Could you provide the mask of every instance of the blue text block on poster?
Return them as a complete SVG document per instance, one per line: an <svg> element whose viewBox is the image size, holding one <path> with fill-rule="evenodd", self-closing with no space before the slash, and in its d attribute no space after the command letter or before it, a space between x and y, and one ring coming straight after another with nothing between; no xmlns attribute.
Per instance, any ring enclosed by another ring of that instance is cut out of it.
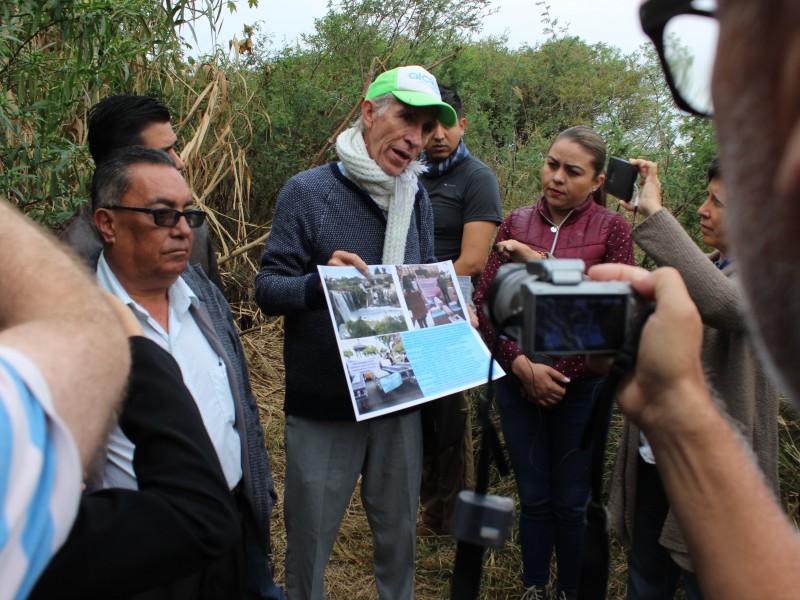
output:
<svg viewBox="0 0 800 600"><path fill-rule="evenodd" d="M474 387L486 383L489 366L489 353L475 331L467 322L401 333L403 344L421 390L425 396L437 396ZM496 377L504 373L496 363L493 371Z"/></svg>

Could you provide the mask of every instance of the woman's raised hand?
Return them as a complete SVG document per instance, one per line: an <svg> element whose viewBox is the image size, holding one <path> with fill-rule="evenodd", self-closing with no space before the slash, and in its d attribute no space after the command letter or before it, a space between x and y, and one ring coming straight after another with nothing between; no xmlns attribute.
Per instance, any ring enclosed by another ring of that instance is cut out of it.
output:
<svg viewBox="0 0 800 600"><path fill-rule="evenodd" d="M510 239L499 242L494 246L495 250L501 257L509 259L512 262L526 262L531 259L542 259L546 258L546 254L532 249L525 244L516 240Z"/></svg>
<svg viewBox="0 0 800 600"><path fill-rule="evenodd" d="M638 168L641 179L638 206L638 211L646 218L659 210L663 207L661 195L661 183L658 177L658 165L654 162L641 159L630 159L629 162ZM622 206L629 211L633 211L635 207L634 202L629 202L621 201Z"/></svg>

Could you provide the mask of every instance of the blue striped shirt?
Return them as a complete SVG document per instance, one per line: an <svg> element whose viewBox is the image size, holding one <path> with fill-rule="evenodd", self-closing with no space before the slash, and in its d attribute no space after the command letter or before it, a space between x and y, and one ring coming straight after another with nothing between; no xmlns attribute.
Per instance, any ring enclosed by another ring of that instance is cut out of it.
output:
<svg viewBox="0 0 800 600"><path fill-rule="evenodd" d="M52 556L65 540L77 513L82 477L82 471L77 449L68 430L55 414L47 384L33 363L17 351L0 346L0 480L0 600L25 598Z"/></svg>

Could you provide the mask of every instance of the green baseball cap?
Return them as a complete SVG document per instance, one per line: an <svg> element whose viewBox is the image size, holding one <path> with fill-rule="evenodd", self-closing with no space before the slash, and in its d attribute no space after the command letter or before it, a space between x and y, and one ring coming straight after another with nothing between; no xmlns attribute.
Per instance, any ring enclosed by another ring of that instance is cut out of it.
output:
<svg viewBox="0 0 800 600"><path fill-rule="evenodd" d="M413 65L395 68L379 75L368 88L365 98L372 99L386 94L391 93L400 101L411 106L422 107L433 106L438 108L437 120L447 127L453 127L457 122L457 115L454 109L448 104L442 101L437 82L434 76L420 66Z"/></svg>

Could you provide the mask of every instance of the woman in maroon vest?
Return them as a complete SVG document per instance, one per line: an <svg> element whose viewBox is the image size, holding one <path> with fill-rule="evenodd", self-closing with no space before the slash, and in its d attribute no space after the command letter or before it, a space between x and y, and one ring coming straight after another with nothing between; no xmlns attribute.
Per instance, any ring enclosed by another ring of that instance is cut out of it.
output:
<svg viewBox="0 0 800 600"><path fill-rule="evenodd" d="M553 549L556 553L558 598L572 598L576 595L585 506L589 496L589 470L590 452L579 450L579 440L590 412L595 391L599 389L600 377L586 367L583 356L575 356L537 362L530 361L515 342L503 338L498 345L498 361L508 374L497 384L497 396L504 436L511 458L521 503L520 532L523 560L523 599L550 598L550 562ZM475 301L483 335L490 348L495 335L481 307L500 266L508 262L523 262L531 258L581 258L587 267L604 262L633 263L633 247L628 223L621 215L605 208L604 169L606 157L605 143L591 128L579 126L568 129L558 135L548 151L542 171L542 196L536 204L514 210L502 223L496 237L497 252L491 255L476 291Z"/></svg>

